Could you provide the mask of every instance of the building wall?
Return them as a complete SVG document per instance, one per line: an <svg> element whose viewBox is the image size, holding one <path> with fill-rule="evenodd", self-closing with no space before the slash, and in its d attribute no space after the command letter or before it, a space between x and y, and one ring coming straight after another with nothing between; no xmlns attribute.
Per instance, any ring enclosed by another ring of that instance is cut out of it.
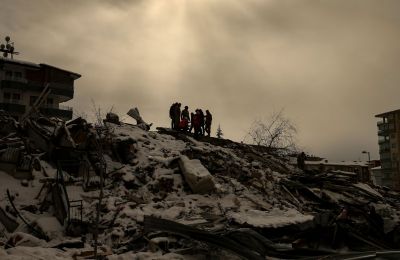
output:
<svg viewBox="0 0 400 260"><path fill-rule="evenodd" d="M393 111L378 117L383 118L378 124L378 137L380 157L382 166L381 172L382 184L383 186L387 186L399 190L400 188L400 145L400 111Z"/></svg>
<svg viewBox="0 0 400 260"><path fill-rule="evenodd" d="M306 162L305 169L308 170L329 171L331 170L336 171L341 171L352 172L357 174L357 180L361 182L370 182L371 179L370 174L369 167L366 165L354 165L346 163L341 164L339 163L327 163L323 161L320 163L314 163Z"/></svg>
<svg viewBox="0 0 400 260"><path fill-rule="evenodd" d="M371 171L371 179L374 185L383 186L385 186L386 185L383 185L382 180L382 175L381 168L379 167L375 167L377 168L372 168Z"/></svg>
<svg viewBox="0 0 400 260"><path fill-rule="evenodd" d="M77 77L72 75L70 72L61 70L52 66L44 65L27 65L16 63L8 63L3 61L0 67L0 109L5 109L12 115L17 118L24 114L32 105L39 96L48 83L51 91L46 100L42 105L41 111L46 114L47 112L51 116L57 116L64 119L72 119L72 109L67 107L60 106L60 103L70 100L73 96L74 81Z"/></svg>

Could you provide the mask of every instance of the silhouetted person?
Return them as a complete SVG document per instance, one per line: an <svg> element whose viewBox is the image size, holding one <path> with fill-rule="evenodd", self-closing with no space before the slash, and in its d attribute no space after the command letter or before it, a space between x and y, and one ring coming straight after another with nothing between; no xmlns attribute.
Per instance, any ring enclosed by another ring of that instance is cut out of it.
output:
<svg viewBox="0 0 400 260"><path fill-rule="evenodd" d="M181 130L187 131L188 129L188 124L190 120L188 106L185 106L184 110L182 110L181 117Z"/></svg>
<svg viewBox="0 0 400 260"><path fill-rule="evenodd" d="M204 135L204 131L205 117L203 111L200 109L198 109L199 113L200 121L200 133L203 137Z"/></svg>
<svg viewBox="0 0 400 260"><path fill-rule="evenodd" d="M304 170L305 168L305 162L306 156L304 152L301 152L297 157L297 165L299 169Z"/></svg>
<svg viewBox="0 0 400 260"><path fill-rule="evenodd" d="M187 119L189 122L190 120L188 108L188 106L185 106L184 110L182 110L181 117L181 119Z"/></svg>
<svg viewBox="0 0 400 260"><path fill-rule="evenodd" d="M212 117L211 112L210 114L209 110L206 110L205 125L205 132L207 132L207 135L210 136L211 129Z"/></svg>
<svg viewBox="0 0 400 260"><path fill-rule="evenodd" d="M189 132L191 132L194 128L194 123L195 113L192 112L190 118L190 123L191 121Z"/></svg>
<svg viewBox="0 0 400 260"><path fill-rule="evenodd" d="M180 106L181 108L181 103L177 103L177 105L175 107L173 115L174 124L174 128L175 130L179 130L180 120L181 115L181 111Z"/></svg>
<svg viewBox="0 0 400 260"><path fill-rule="evenodd" d="M170 108L169 113L169 114L171 121L171 129L175 129L175 122L174 117L177 104L178 103L173 103Z"/></svg>
<svg viewBox="0 0 400 260"><path fill-rule="evenodd" d="M194 136L197 138L200 134L201 136L201 128L202 116L199 109L197 109L192 122L194 130Z"/></svg>

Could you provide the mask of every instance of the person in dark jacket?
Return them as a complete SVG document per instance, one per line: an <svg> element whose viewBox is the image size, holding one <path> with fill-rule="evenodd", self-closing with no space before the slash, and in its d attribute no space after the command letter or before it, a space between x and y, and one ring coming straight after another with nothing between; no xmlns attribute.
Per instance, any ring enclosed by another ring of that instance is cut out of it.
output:
<svg viewBox="0 0 400 260"><path fill-rule="evenodd" d="M174 117L177 103L173 103L170 108L169 112L169 116L171 120L171 129L175 129L175 122Z"/></svg>
<svg viewBox="0 0 400 260"><path fill-rule="evenodd" d="M181 117L181 130L186 131L188 131L188 124L190 121L188 106L185 106L184 110L182 110Z"/></svg>
<svg viewBox="0 0 400 260"><path fill-rule="evenodd" d="M202 117L199 109L197 109L192 121L193 126L194 130L194 137L196 137L196 138L201 135L201 124L202 120L201 119Z"/></svg>
<svg viewBox="0 0 400 260"><path fill-rule="evenodd" d="M212 120L212 116L210 112L208 111L210 110L206 110L205 125L205 132L207 132L207 136L210 137L211 127Z"/></svg>
<svg viewBox="0 0 400 260"><path fill-rule="evenodd" d="M192 112L190 118L190 123L191 121L189 132L190 134L194 128L194 123L195 113Z"/></svg>
<svg viewBox="0 0 400 260"><path fill-rule="evenodd" d="M177 105L175 106L173 118L174 122L174 128L175 130L179 130L180 119L181 115L181 103L177 103Z"/></svg>
<svg viewBox="0 0 400 260"><path fill-rule="evenodd" d="M204 136L204 131L205 117L203 111L200 109L198 109L199 113L200 121L200 135Z"/></svg>

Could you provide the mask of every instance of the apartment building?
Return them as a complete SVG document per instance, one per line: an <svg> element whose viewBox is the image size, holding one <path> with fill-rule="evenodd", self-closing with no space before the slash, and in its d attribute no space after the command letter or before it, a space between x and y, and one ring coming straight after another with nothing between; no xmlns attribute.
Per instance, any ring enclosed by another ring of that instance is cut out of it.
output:
<svg viewBox="0 0 400 260"><path fill-rule="evenodd" d="M355 179L360 182L365 182L367 183L371 181L371 178L369 168L369 162L363 161L340 161L334 162L336 161L330 161L326 159L324 159L317 161L305 161L305 170L314 170L322 172L329 171L341 171L345 172L354 173Z"/></svg>
<svg viewBox="0 0 400 260"><path fill-rule="evenodd" d="M378 139L379 149L381 164L381 181L383 186L387 186L400 191L400 170L399 166L400 158L400 113L400 109L376 115L375 117L380 118L380 121L377 122L378 132Z"/></svg>
<svg viewBox="0 0 400 260"><path fill-rule="evenodd" d="M66 120L72 119L73 109L59 104L72 99L74 94L74 81L81 77L79 74L49 65L45 64L38 64L30 62L13 59L4 58L0 58L0 110L4 110L11 114L15 119L19 120L22 115L34 104L46 85L49 85L50 93L40 107L40 111L43 115L51 117L56 117Z"/></svg>

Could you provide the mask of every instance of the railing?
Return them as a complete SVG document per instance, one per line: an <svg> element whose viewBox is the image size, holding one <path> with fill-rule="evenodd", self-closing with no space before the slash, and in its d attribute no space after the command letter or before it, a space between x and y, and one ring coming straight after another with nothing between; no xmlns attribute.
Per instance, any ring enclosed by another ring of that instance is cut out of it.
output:
<svg viewBox="0 0 400 260"><path fill-rule="evenodd" d="M378 143L380 146L383 145L389 145L390 139L391 138L387 135L378 135ZM389 144L386 144L387 143Z"/></svg>
<svg viewBox="0 0 400 260"><path fill-rule="evenodd" d="M6 88L8 89L29 90L38 92L42 92L44 88L44 83L42 83L30 81L25 82L10 80L6 79L8 80L1 80L0 83L0 88L2 89ZM51 94L56 95L64 96L69 98L73 98L74 92L73 84L68 84L54 83L50 82Z"/></svg>
<svg viewBox="0 0 400 260"><path fill-rule="evenodd" d="M383 160L391 160L391 153L389 152L385 152L387 153L381 153L380 155L380 159Z"/></svg>
<svg viewBox="0 0 400 260"><path fill-rule="evenodd" d="M68 219L68 223L75 222L77 222L82 223L83 215L83 201L81 200L71 200L73 201L69 201L69 208Z"/></svg>
<svg viewBox="0 0 400 260"><path fill-rule="evenodd" d="M392 167L392 161L390 160L386 161L382 161L381 163L381 166L383 170L388 170L390 169L391 171Z"/></svg>
<svg viewBox="0 0 400 260"><path fill-rule="evenodd" d="M85 160L82 164L82 172L83 176L82 187L84 191L86 191L95 190L99 188L100 184L100 179L91 165L89 161Z"/></svg>
<svg viewBox="0 0 400 260"><path fill-rule="evenodd" d="M71 111L74 109L71 107L62 105L54 104L44 104L40 107L44 108L55 109L60 110Z"/></svg>
<svg viewBox="0 0 400 260"><path fill-rule="evenodd" d="M25 105L19 104L14 103L0 102L0 109L10 112L23 113L24 113L26 108Z"/></svg>
<svg viewBox="0 0 400 260"><path fill-rule="evenodd" d="M26 78L21 77L9 76L6 75L5 78L5 80L14 81L19 82L26 83L28 82Z"/></svg>
<svg viewBox="0 0 400 260"><path fill-rule="evenodd" d="M65 198L64 205L66 211L68 224L72 221L82 223L82 219L83 209L82 200L69 200L69 198L65 183L63 169L67 168L71 170L75 167L79 167L80 163L76 161L64 161L60 160L58 163L57 172L56 183L59 187L59 192L63 193L61 197Z"/></svg>
<svg viewBox="0 0 400 260"><path fill-rule="evenodd" d="M388 131L395 130L395 124L393 123L387 123L379 125L378 126L378 130L381 131Z"/></svg>
<svg viewBox="0 0 400 260"><path fill-rule="evenodd" d="M3 99L3 101L1 102L8 104L21 104L21 100L17 99Z"/></svg>
<svg viewBox="0 0 400 260"><path fill-rule="evenodd" d="M58 108L56 108L42 107L44 106L40 107L40 111L46 116L52 117L56 117L64 119L71 119L72 117L73 111L72 113L72 108L70 108L66 110Z"/></svg>

